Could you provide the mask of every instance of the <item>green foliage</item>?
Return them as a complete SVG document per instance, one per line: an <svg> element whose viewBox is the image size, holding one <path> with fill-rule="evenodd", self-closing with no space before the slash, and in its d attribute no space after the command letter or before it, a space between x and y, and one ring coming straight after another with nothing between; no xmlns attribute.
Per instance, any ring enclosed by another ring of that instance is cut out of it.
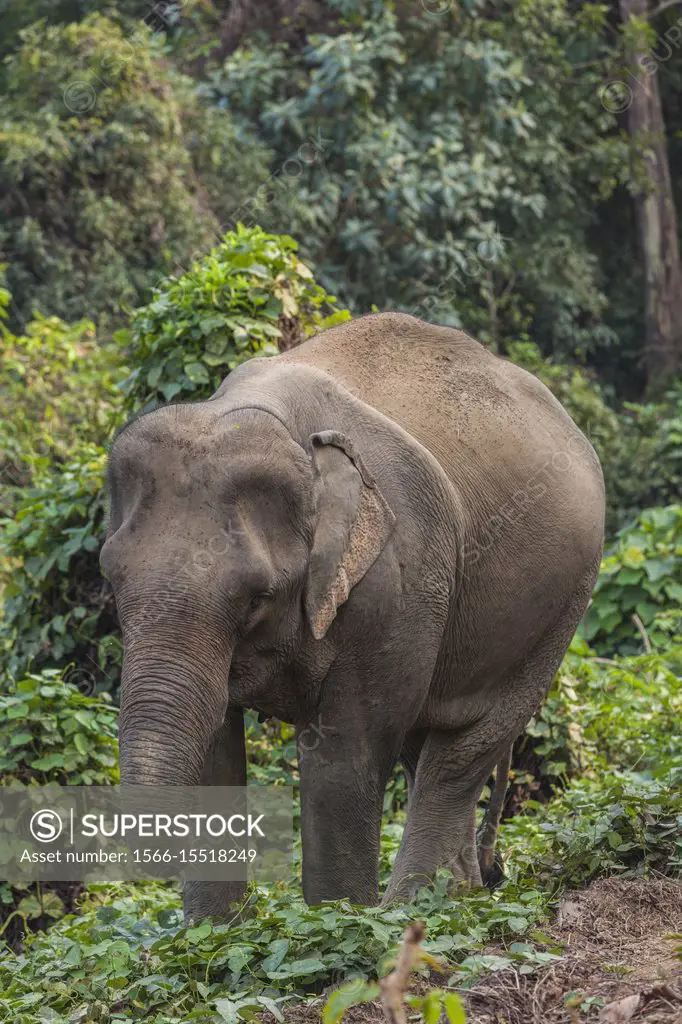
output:
<svg viewBox="0 0 682 1024"><path fill-rule="evenodd" d="M682 636L660 652L613 659L594 658L585 641L576 637L543 706L527 727L526 736L531 738L536 756L540 758L539 775L563 784L576 775L601 773L616 763L629 771L653 771L661 761L674 757L679 748L679 719L682 712Z"/></svg>
<svg viewBox="0 0 682 1024"><path fill-rule="evenodd" d="M113 13L109 0L38 0L4 0L2 9L3 17L3 35L0 41L0 88L2 84L2 59L20 45L20 34L22 30L41 19L46 19L53 23L68 23L77 21L93 10L107 8ZM139 9L136 0L117 0L116 5L117 11L122 13L126 10L131 14L139 14Z"/></svg>
<svg viewBox="0 0 682 1024"><path fill-rule="evenodd" d="M486 892L452 900L448 893L448 876L444 874L433 889L424 890L413 906L359 908L343 902L307 908L300 895L280 884L268 889L251 889L241 922L227 927L206 921L188 930L180 925L177 893L161 885L94 887L78 917L68 917L51 929L47 937L34 940L26 954L8 954L0 963L0 1010L15 1024L28 1024L40 993L42 1007L54 1010L53 1024L64 1024L80 1010L102 1014L124 1004L132 1019L152 1020L157 1024L176 1024L190 1020L213 1024L253 1019L253 1014L269 1008L278 1017L284 1003L301 994L315 995L326 983L377 975L401 938L406 925L417 915L426 921L428 939L424 943L425 951L448 961L460 985L483 969L475 955L493 935L506 934L513 941L545 916L547 904L540 893L529 888L520 895L512 886L499 901ZM533 956L512 952L508 961L533 962Z"/></svg>
<svg viewBox="0 0 682 1024"><path fill-rule="evenodd" d="M548 807L527 805L527 814L536 809L537 817L525 816L513 819L504 829L504 845L509 863L515 871L535 878L538 885L546 885L553 876L573 885L583 884L599 875L618 874L624 877L659 871L677 875L682 874L682 759L678 755L676 762L667 762L664 771L657 771L656 776L612 769L600 779L576 778Z"/></svg>
<svg viewBox="0 0 682 1024"><path fill-rule="evenodd" d="M682 490L682 386L678 383L677 387L668 391L661 402L645 404L625 403L620 422L625 441L620 476L620 503L624 510L645 508L678 501Z"/></svg>
<svg viewBox="0 0 682 1024"><path fill-rule="evenodd" d="M81 693L56 670L45 669L40 675L29 675L0 694L0 768L4 786L15 782L47 784L92 785L114 784L118 779L117 714L105 695L97 700Z"/></svg>
<svg viewBox="0 0 682 1024"><path fill-rule="evenodd" d="M271 202L268 190L252 212L261 224L296 235L323 282L356 312L394 307L465 328L495 346L528 329L546 352L581 356L610 350L617 338L604 320L606 302L589 237L596 198L610 194L627 164L625 147L600 99L599 86L608 52L604 5L589 4L578 13L567 2L525 0L491 12L484 3L450 4L437 16L423 7L399 8L374 0L351 0L334 6L326 22L283 43L255 34L208 77L214 98L269 143L285 185ZM313 160L310 137L322 141Z"/></svg>
<svg viewBox="0 0 682 1024"><path fill-rule="evenodd" d="M451 1024L465 1024L466 1016L461 999L456 993L436 988L432 988L424 996L408 995L405 1001L412 1010L416 1010L425 1024L438 1024L443 1014Z"/></svg>
<svg viewBox="0 0 682 1024"><path fill-rule="evenodd" d="M325 1004L322 1015L322 1024L337 1024L342 1018L346 1010L353 1006L369 1002L377 998L380 993L380 985L375 982L368 982L363 979L354 979L342 985L331 993Z"/></svg>
<svg viewBox="0 0 682 1024"><path fill-rule="evenodd" d="M266 176L268 153L244 131L237 132L228 114L202 103L191 80L179 74L165 58L163 37L155 37L140 21L132 32L96 13L73 25L51 25L41 21L22 32L20 46L7 60L0 132L0 190L3 196L3 216L0 231L0 261L8 253L8 279L15 318L22 325L36 308L72 320L87 316L97 321L120 316L121 304L135 306L154 283L196 247L209 247L219 223L210 205L236 207L253 180Z"/></svg>
<svg viewBox="0 0 682 1024"><path fill-rule="evenodd" d="M116 408L122 403L116 385L125 376L116 347L96 343L94 324L85 320L70 326L55 317L47 318L39 316L27 326L26 335L16 336L0 325L3 341L0 357L0 481L4 494L3 500L8 508L18 489L42 477L53 468L68 461L79 443L99 443L108 435Z"/></svg>
<svg viewBox="0 0 682 1024"><path fill-rule="evenodd" d="M503 830L512 877L550 878L560 877L570 884L581 884L598 874L642 874L654 869L682 875L682 748L678 731L682 707L682 643L659 652L610 660L591 657L584 641L576 640L563 665L556 683L539 715L531 721L528 732L541 740L537 752L546 758L542 769L566 784L546 806L529 801L523 815L507 823Z"/></svg>
<svg viewBox="0 0 682 1024"><path fill-rule="evenodd" d="M125 374L119 347L97 343L93 325L86 320L70 326L57 318L36 317L23 336L16 336L2 326L4 346L0 357L0 439L4 449L0 472L2 482L0 564L3 610L0 616L0 664L17 679L31 666L64 665L75 658L100 679L108 664L100 641L113 627L111 603L99 574L97 556L104 520L103 482L106 453L103 444L121 417L122 396L118 387Z"/></svg>
<svg viewBox="0 0 682 1024"><path fill-rule="evenodd" d="M654 647L666 642L666 635L656 629L656 614L668 604L679 607L682 600L682 505L673 505L663 508L648 509L641 513L634 524L620 531L613 546L607 552L582 629L585 638L599 650L606 653L618 650L625 653L641 649L642 638L632 617L637 616L645 630L652 629L649 638Z"/></svg>
<svg viewBox="0 0 682 1024"><path fill-rule="evenodd" d="M438 1024L443 1013L451 1024L466 1024L466 1015L460 998L456 993L438 988L430 988L425 995L404 994L402 1001L412 1009L418 1012L425 1024ZM322 1024L338 1024L350 1007L375 1000L381 994L381 985L377 982L370 982L356 978L342 985L333 991L325 1003L322 1014ZM425 951L420 942L413 953L413 962L416 967L426 964L441 970L446 969L433 955ZM395 965L395 960L383 962L386 971ZM403 939L403 948L408 940Z"/></svg>
<svg viewBox="0 0 682 1024"><path fill-rule="evenodd" d="M4 589L4 613L0 621L0 652L6 673L18 679L31 665L34 669L77 662L84 676L101 683L108 670L119 662L120 643L110 636L115 627L112 600L99 571L98 554L103 534L105 511L103 488L106 458L106 449L95 445L82 445L68 463L49 472L43 472L35 485L25 488L15 506L13 519L3 520L2 561L7 577Z"/></svg>
<svg viewBox="0 0 682 1024"><path fill-rule="evenodd" d="M247 710L245 717L249 782L259 785L269 785L278 784L297 787L298 781L297 756L295 730L294 726L275 719L268 719L261 723L256 713Z"/></svg>
<svg viewBox="0 0 682 1024"><path fill-rule="evenodd" d="M451 1024L466 1024L466 1016L461 999L456 993L432 987L425 995L407 995L404 1001L413 1010L417 1012L425 1024L438 1024L443 1014ZM328 998L323 1010L322 1019L323 1024L337 1024L350 1007L375 1000L380 994L380 984L353 980L335 990Z"/></svg>
<svg viewBox="0 0 682 1024"><path fill-rule="evenodd" d="M334 300L315 281L309 268L297 258L297 244L291 237L270 235L258 228L240 227L224 236L220 244L179 279L168 279L154 291L153 301L132 314L131 330L118 332L117 339L130 345L130 357L135 367L123 387L132 408L165 401L196 400L209 397L229 371L250 357L271 355L296 344L316 330L347 318L348 314L334 309Z"/></svg>
<svg viewBox="0 0 682 1024"><path fill-rule="evenodd" d="M82 693L67 680L74 681L74 673L46 669L40 674L31 674L14 684L10 683L0 688L0 771L3 785L106 785L118 782L117 714L105 694L99 701ZM31 927L46 927L65 913L80 885L51 883L15 886L0 880L0 934L16 940Z"/></svg>

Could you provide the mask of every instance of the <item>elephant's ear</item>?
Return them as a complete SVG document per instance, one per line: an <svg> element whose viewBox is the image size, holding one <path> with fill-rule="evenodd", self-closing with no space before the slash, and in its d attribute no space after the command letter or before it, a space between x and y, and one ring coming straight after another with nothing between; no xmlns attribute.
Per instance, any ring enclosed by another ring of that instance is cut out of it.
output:
<svg viewBox="0 0 682 1024"><path fill-rule="evenodd" d="M336 615L337 610L348 598L351 590L362 578L379 556L395 525L395 516L349 439L337 432L328 430L310 436L308 446L314 466L317 519L305 596L306 613L313 636L317 639L324 637Z"/></svg>

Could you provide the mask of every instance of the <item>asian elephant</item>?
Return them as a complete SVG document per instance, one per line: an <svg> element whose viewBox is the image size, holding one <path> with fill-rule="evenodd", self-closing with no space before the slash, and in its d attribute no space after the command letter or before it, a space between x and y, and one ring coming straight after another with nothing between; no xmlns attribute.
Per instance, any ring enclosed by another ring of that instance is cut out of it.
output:
<svg viewBox="0 0 682 1024"><path fill-rule="evenodd" d="M543 700L591 595L602 553L605 487L593 447L540 380L460 332L397 313L369 315L332 327L280 356L253 359L233 370L210 400L161 407L136 417L117 434L109 459L110 517L100 564L113 585L124 641L120 726L121 776L123 783L171 785L240 785L246 773L242 709L251 708L295 725L299 742L304 895L309 904L343 897L364 905L378 901L378 854L384 789L395 763L401 760L408 778L408 819L385 900L407 900L443 865L458 879L481 884L475 841L475 808L488 777ZM244 888L236 883L193 883L184 894L187 917L225 916Z"/></svg>

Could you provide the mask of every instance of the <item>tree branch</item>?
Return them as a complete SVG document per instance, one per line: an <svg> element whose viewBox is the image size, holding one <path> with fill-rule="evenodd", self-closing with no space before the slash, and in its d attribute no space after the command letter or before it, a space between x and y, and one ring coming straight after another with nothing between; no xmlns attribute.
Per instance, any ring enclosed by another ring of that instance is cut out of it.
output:
<svg viewBox="0 0 682 1024"><path fill-rule="evenodd" d="M667 10L681 3L682 0L664 0L657 8L647 14L647 19L650 20Z"/></svg>
<svg viewBox="0 0 682 1024"><path fill-rule="evenodd" d="M632 616L632 620L636 627L642 638L644 647L647 654L652 654L652 646L644 624L638 614L634 613Z"/></svg>

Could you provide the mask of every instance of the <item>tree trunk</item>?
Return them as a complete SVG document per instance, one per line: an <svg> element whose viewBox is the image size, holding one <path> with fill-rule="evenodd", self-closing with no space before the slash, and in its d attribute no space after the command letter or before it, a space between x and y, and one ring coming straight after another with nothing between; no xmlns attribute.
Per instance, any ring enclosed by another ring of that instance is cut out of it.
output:
<svg viewBox="0 0 682 1024"><path fill-rule="evenodd" d="M628 85L633 95L627 112L634 176L636 182L635 209L640 249L645 275L645 335L644 358L649 393L659 391L682 369L682 269L680 263L676 210L672 191L664 123L658 81L660 62L655 56L658 46L652 51L642 37L628 55ZM649 0L619 0L620 13L624 26L633 17L647 19Z"/></svg>

